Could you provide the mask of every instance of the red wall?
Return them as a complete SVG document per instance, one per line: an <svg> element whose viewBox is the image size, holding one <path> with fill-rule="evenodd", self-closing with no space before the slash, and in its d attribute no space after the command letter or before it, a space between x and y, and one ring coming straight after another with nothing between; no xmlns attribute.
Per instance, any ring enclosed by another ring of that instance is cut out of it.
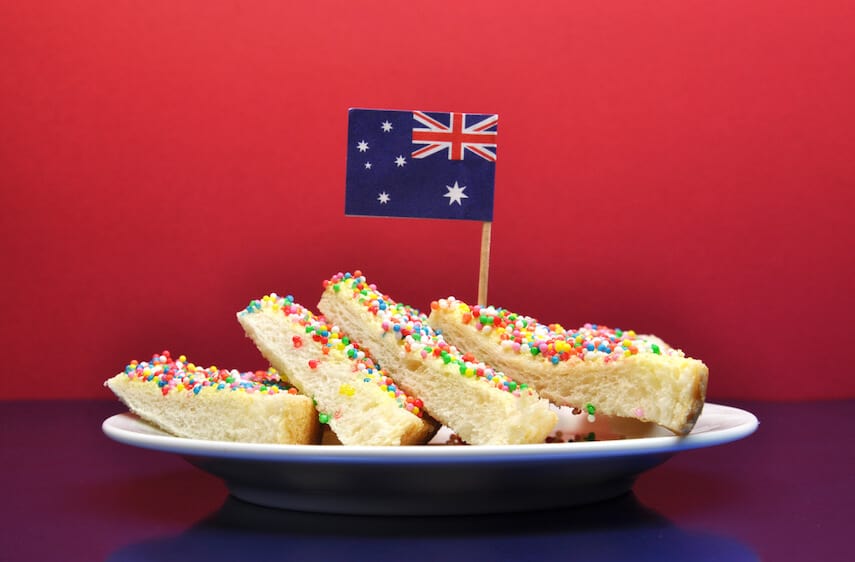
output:
<svg viewBox="0 0 855 562"><path fill-rule="evenodd" d="M855 397L852 358L855 180L855 38L855 4L846 1L610 2L377 2L74 1L21 2L2 0L0 6L0 296L4 379L0 398L108 397L100 383L130 361L167 348L201 363L246 368L264 366L232 315L252 298L273 290L314 306L322 279L337 271L360 268L386 292L423 308L439 295L475 299L480 226L476 223L350 218L343 217L346 111L349 106L500 113L501 118L490 301L567 326L589 321L658 334L711 366L711 399Z"/></svg>

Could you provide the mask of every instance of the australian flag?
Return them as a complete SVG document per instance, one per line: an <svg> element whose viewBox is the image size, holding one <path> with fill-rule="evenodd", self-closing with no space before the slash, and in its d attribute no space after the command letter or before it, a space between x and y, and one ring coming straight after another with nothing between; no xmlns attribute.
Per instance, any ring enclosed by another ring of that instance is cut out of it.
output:
<svg viewBox="0 0 855 562"><path fill-rule="evenodd" d="M492 222L497 141L498 115L389 110L351 109L349 113L345 209L345 215L455 219Z"/></svg>

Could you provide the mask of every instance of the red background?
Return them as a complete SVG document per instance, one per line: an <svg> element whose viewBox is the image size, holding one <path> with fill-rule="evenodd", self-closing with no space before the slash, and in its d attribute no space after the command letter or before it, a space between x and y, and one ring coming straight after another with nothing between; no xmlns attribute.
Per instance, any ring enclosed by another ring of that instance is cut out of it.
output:
<svg viewBox="0 0 855 562"><path fill-rule="evenodd" d="M0 220L3 398L108 397L101 383L131 360L167 348L200 363L250 369L265 365L232 316L252 298L273 290L314 307L322 280L337 271L360 268L385 291L418 307L447 294L476 299L480 224L461 222L343 217L346 110L350 106L500 113L501 119L490 292L492 303L570 326L589 321L656 334L707 362L711 370L710 399L855 397L851 350L855 152L854 3L843 1L652 2L302 2L150 1L2 2L0 6Z"/></svg>

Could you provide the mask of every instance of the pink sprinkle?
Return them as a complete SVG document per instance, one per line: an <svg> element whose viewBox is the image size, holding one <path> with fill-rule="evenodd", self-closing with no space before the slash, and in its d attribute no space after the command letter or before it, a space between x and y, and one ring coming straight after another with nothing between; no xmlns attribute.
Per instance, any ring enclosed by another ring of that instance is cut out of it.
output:
<svg viewBox="0 0 855 562"><path fill-rule="evenodd" d="M521 344L517 342L513 342L512 347L514 351L515 352L519 352L521 347Z"/></svg>
<svg viewBox="0 0 855 562"><path fill-rule="evenodd" d="M644 410L641 408L636 408L634 412L637 418L641 418L644 417Z"/></svg>

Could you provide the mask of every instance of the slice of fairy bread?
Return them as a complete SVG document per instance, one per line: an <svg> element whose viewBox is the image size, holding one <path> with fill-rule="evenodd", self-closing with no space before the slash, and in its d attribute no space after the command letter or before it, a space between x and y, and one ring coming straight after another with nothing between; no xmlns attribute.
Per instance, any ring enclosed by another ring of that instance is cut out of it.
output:
<svg viewBox="0 0 855 562"><path fill-rule="evenodd" d="M320 427L312 400L284 381L275 370L242 372L194 365L183 356L174 359L168 351L155 355L148 361L133 361L120 373L104 382L130 410L146 421L176 436L196 439L254 443L299 444L317 443L320 438Z"/></svg>
<svg viewBox="0 0 855 562"><path fill-rule="evenodd" d="M529 317L492 306L472 306L450 297L432 303L429 324L460 349L474 354L518 380L528 384L553 403L609 415L635 418L656 423L678 434L687 434L695 424L704 404L709 370L700 360L689 358L681 351L671 347L658 338L589 324L575 330L566 330L558 325L544 325Z"/></svg>
<svg viewBox="0 0 855 562"><path fill-rule="evenodd" d="M266 359L304 394L314 398L321 422L327 423L343 445L404 445L425 443L436 433L440 424L423 413L421 400L404 392L380 366L338 328L295 302L292 296L281 297L274 293L252 301L247 308L237 314L238 321Z"/></svg>
<svg viewBox="0 0 855 562"><path fill-rule="evenodd" d="M542 443L556 423L557 415L533 389L512 379L468 354L464 354L448 343L428 325L426 316L382 293L359 272L336 275L326 281L319 308L329 321L347 333L388 370L403 389L420 397L428 413L451 429L464 441L472 445Z"/></svg>

